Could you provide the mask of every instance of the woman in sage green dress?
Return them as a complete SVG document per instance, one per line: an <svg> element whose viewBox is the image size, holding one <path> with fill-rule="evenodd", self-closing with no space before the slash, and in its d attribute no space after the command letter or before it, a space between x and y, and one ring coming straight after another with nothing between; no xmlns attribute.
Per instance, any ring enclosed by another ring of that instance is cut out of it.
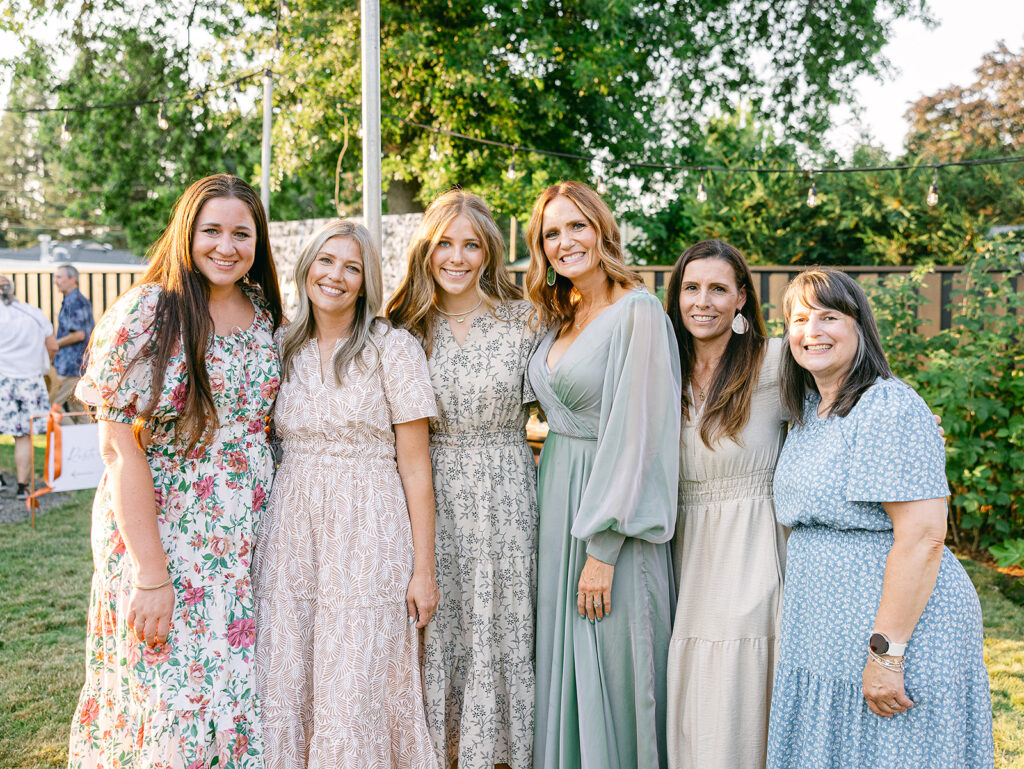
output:
<svg viewBox="0 0 1024 769"><path fill-rule="evenodd" d="M666 667L675 595L669 545L676 519L681 386L678 353L666 314L623 261L618 228L602 199L584 184L565 182L547 189L536 202L527 233L531 256L526 287L544 326L550 328L529 364L530 382L550 426L539 468L538 497L540 511L534 762L535 769L616 769L621 766L654 769L666 766Z"/></svg>

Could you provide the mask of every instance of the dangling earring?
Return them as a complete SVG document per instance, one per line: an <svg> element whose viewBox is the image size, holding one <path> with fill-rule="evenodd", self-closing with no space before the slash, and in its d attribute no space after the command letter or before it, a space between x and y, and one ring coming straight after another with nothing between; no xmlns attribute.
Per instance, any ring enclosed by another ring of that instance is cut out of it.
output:
<svg viewBox="0 0 1024 769"><path fill-rule="evenodd" d="M737 334L745 334L749 328L749 322L741 312L737 312L732 321L731 326L732 331Z"/></svg>
<svg viewBox="0 0 1024 769"><path fill-rule="evenodd" d="M546 284L549 286L554 286L556 281L557 276L555 271L553 267L549 266L546 273Z"/></svg>

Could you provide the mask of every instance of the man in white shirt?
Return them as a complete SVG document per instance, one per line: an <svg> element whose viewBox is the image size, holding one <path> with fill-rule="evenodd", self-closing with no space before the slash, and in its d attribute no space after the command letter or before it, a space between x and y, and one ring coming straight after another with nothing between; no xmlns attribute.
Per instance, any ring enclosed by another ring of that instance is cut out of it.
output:
<svg viewBox="0 0 1024 769"><path fill-rule="evenodd" d="M0 337L0 433L14 436L18 499L26 499L32 469L31 416L45 414L50 406L47 390L43 376L48 370L57 345L52 324L40 310L17 300L13 294L13 284L7 276L0 274L0 327L4 332ZM37 432L45 431L45 420L37 420ZM5 485L0 474L0 488Z"/></svg>

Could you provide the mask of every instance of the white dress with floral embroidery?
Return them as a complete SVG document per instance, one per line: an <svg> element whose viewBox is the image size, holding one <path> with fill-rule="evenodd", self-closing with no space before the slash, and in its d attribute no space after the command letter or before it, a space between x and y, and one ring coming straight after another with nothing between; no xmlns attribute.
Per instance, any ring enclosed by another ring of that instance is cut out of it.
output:
<svg viewBox="0 0 1024 769"><path fill-rule="evenodd" d="M153 651L129 634L125 615L135 575L116 521L108 472L97 489L93 508L92 546L95 565L87 637L85 682L71 728L69 767L192 769L211 766L250 769L263 767L259 708L253 680L254 611L249 571L253 543L273 478L273 461L263 426L279 388L279 367L270 315L256 290L245 289L257 312L250 328L227 336L212 336L205 358L219 424L207 448L186 454L175 429L189 383L179 341L172 355L150 426L153 438L146 450L156 497L159 529L175 591L175 605L166 645ZM79 399L98 408L98 419L131 423L152 398L152 365L127 365L150 340L160 286L149 283L129 290L105 315L95 330L88 369L77 389Z"/></svg>

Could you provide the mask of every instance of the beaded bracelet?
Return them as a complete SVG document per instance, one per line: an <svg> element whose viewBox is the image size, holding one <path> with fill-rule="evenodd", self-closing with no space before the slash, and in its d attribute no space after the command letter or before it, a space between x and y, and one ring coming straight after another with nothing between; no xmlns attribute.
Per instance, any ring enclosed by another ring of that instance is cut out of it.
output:
<svg viewBox="0 0 1024 769"><path fill-rule="evenodd" d="M150 586L146 586L142 585L137 582L133 583L135 588L139 590L147 591L156 590L164 587L172 583L172 578L168 577L165 581L159 584Z"/></svg>

